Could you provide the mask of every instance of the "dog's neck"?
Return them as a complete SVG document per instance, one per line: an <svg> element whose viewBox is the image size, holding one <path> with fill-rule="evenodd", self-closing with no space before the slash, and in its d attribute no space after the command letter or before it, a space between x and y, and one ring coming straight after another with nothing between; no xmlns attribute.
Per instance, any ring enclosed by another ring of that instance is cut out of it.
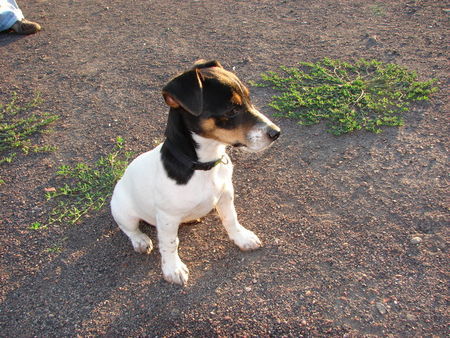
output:
<svg viewBox="0 0 450 338"><path fill-rule="evenodd" d="M180 185L188 183L196 170L210 170L220 163L225 153L226 145L217 141L203 137L197 134L189 126L189 121L182 117L182 112L171 109L169 112L169 117L165 134L166 140L161 149L161 157L163 164L168 176L176 181Z"/></svg>
<svg viewBox="0 0 450 338"><path fill-rule="evenodd" d="M214 161L221 158L225 155L226 145L218 141L208 138L203 137L197 134L193 133L192 136L194 141L197 145L196 152L199 162L205 162Z"/></svg>

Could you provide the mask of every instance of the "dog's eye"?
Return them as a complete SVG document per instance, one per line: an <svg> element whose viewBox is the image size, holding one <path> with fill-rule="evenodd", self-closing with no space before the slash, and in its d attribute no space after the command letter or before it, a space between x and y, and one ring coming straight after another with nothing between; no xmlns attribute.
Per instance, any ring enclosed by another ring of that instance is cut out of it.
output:
<svg viewBox="0 0 450 338"><path fill-rule="evenodd" d="M239 111L235 109L233 109L229 111L224 114L224 117L228 119L236 117L239 113Z"/></svg>

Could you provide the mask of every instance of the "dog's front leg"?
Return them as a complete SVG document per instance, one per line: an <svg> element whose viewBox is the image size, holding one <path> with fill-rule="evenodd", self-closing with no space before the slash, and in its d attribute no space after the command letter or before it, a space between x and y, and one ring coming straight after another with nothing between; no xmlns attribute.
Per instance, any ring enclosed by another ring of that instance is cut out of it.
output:
<svg viewBox="0 0 450 338"><path fill-rule="evenodd" d="M159 248L161 255L162 268L164 279L169 282L182 285L186 284L189 275L189 271L185 264L181 260L178 254L178 247L179 243L178 234L178 229L180 220L174 218L163 214L157 216L157 232L159 244Z"/></svg>
<svg viewBox="0 0 450 338"><path fill-rule="evenodd" d="M229 237L240 249L245 251L252 250L259 248L262 244L259 238L251 231L245 228L238 222L237 215L234 204L234 192L231 186L225 191L223 192L216 206L216 208Z"/></svg>

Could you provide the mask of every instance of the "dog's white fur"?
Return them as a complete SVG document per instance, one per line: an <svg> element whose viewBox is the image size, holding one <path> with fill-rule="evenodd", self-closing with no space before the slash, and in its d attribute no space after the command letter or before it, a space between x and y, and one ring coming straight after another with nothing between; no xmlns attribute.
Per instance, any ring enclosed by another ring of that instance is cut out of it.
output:
<svg viewBox="0 0 450 338"><path fill-rule="evenodd" d="M222 163L207 171L196 170L186 185L179 185L173 180L168 177L161 161L161 145L150 151L140 155L129 165L120 181L116 184L111 203L112 214L121 229L130 239L135 250L143 253L152 251L153 246L150 238L139 230L139 221L143 220L156 226L162 262L162 268L164 277L167 281L179 284L185 284L188 279L189 271L178 255L178 228L180 223L195 220L204 216L215 207L229 236L241 250L252 250L261 246L261 241L253 232L243 227L238 221L234 205L234 191L232 183L232 175L233 167L230 159L225 152L226 144L194 134L193 138L198 143L197 155L200 162L212 161L223 157ZM248 141L247 149L251 151L259 151L271 144L266 134L264 125L260 125L250 130L247 137ZM263 122L272 123L261 114Z"/></svg>

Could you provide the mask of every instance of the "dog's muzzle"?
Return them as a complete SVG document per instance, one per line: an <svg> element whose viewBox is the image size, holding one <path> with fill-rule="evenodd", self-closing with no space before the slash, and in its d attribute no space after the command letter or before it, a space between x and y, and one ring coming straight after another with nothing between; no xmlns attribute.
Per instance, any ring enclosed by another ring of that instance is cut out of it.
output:
<svg viewBox="0 0 450 338"><path fill-rule="evenodd" d="M274 124L267 119L271 123L267 125L266 121L259 123L249 130L247 136L246 150L253 152L257 152L262 150L266 148L272 144L275 140L279 138L280 134L280 129Z"/></svg>

